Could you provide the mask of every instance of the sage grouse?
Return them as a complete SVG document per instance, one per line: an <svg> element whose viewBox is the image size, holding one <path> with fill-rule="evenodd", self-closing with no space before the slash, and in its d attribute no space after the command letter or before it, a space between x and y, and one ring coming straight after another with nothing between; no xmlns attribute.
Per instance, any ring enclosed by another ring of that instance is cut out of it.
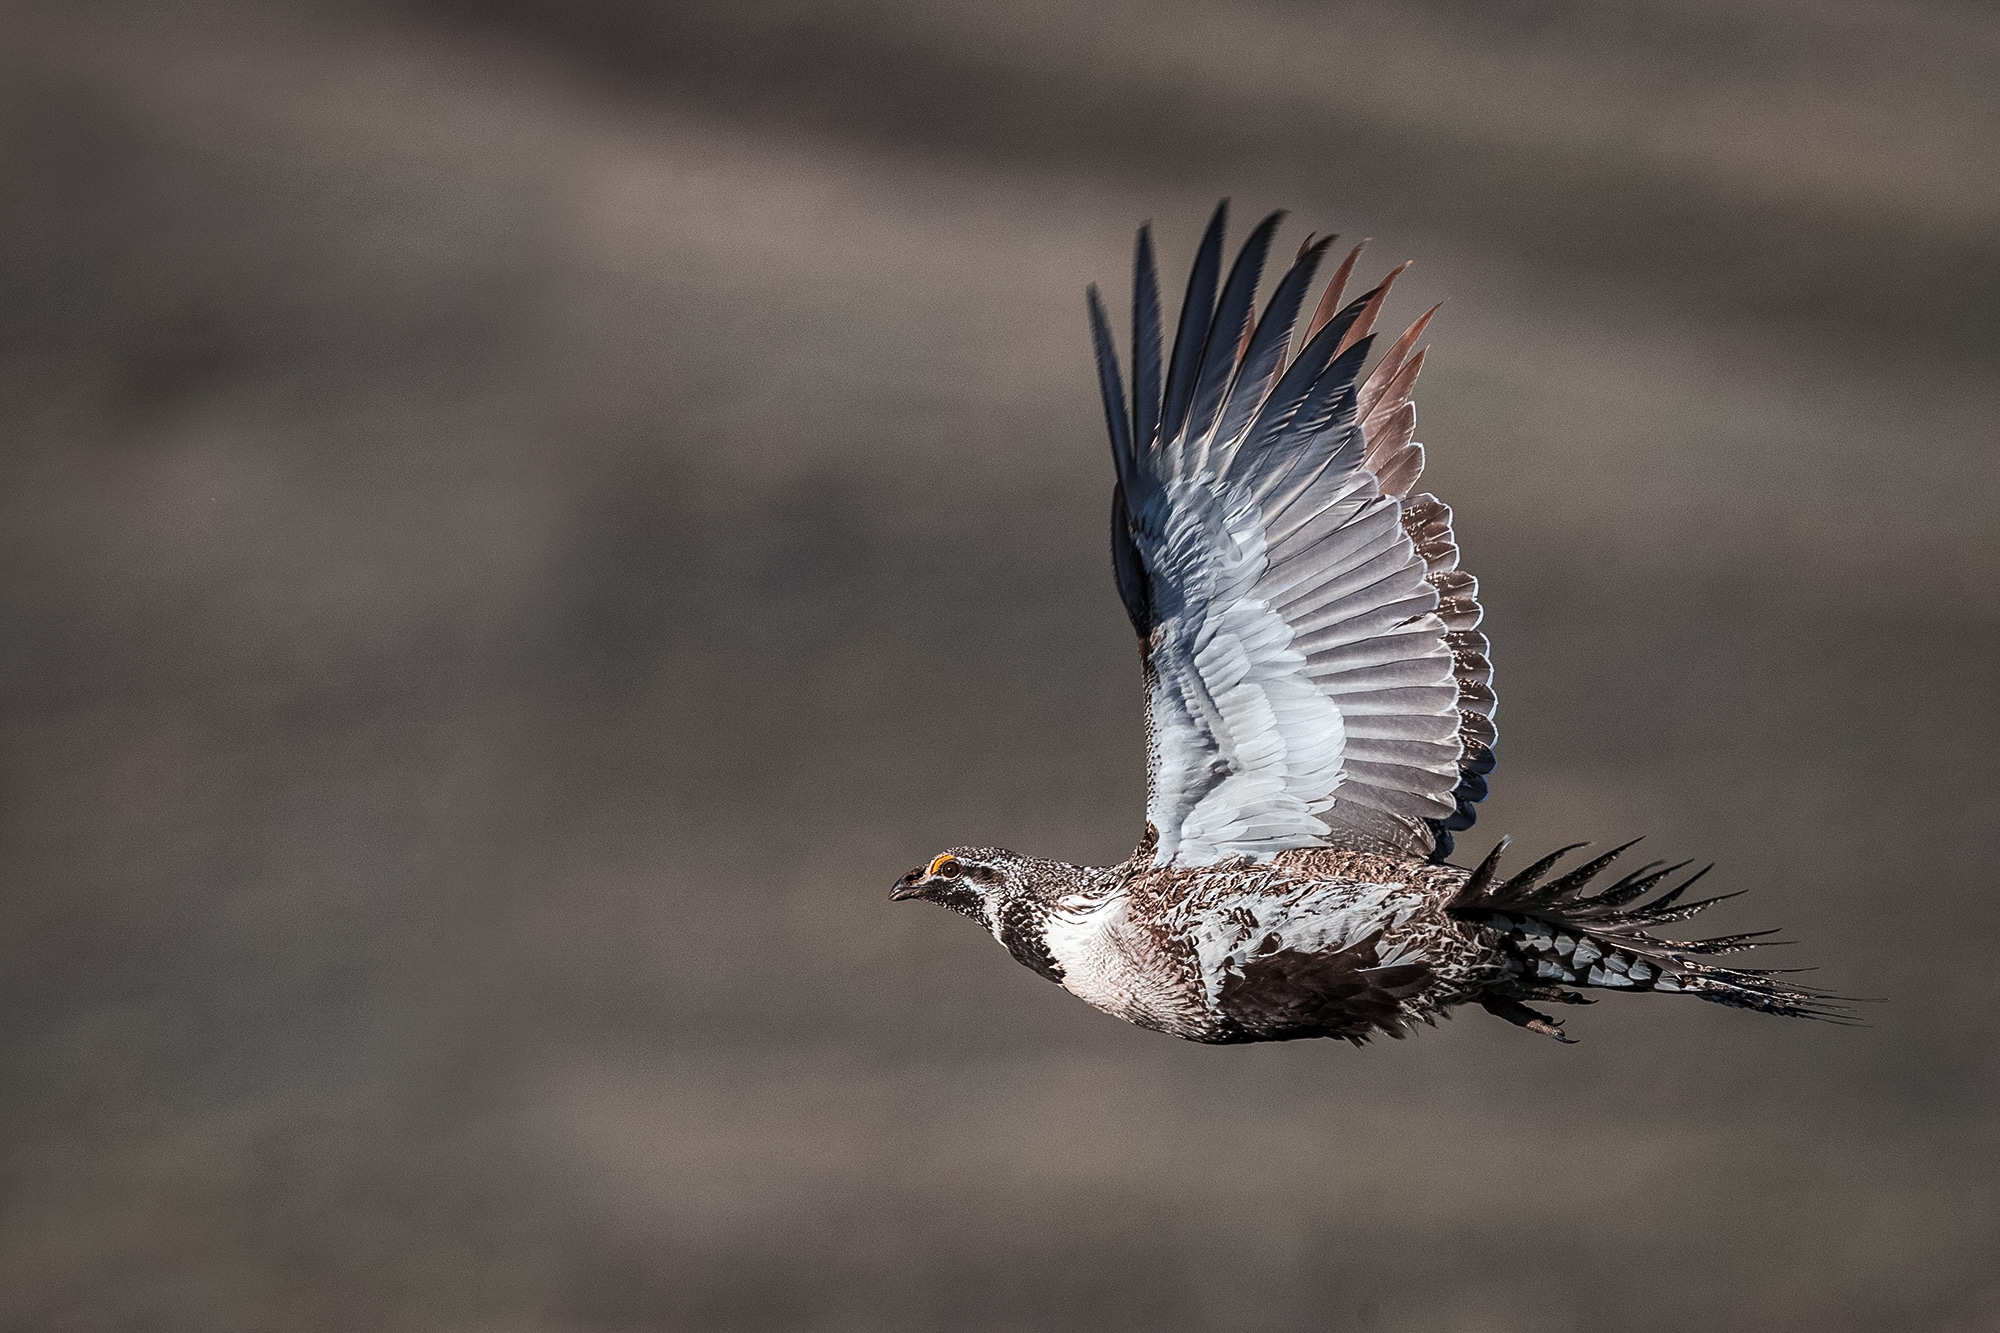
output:
<svg viewBox="0 0 2000 1333"><path fill-rule="evenodd" d="M1209 1044L1405 1033L1469 1001L1517 1025L1564 1040L1559 1023L1527 1002L1587 1003L1574 987L1673 992L1775 1014L1838 1018L1830 996L1784 983L1773 971L1722 967L1704 959L1753 945L1750 934L1681 941L1654 933L1716 901L1683 899L1700 871L1642 902L1684 867L1648 864L1606 886L1597 878L1631 843L1549 878L1565 848L1506 878L1495 869L1504 841L1471 872L1449 863L1453 832L1470 827L1493 765L1495 695L1474 578L1459 568L1450 508L1415 488L1425 455L1411 436L1426 314L1398 338L1364 379L1373 325L1398 270L1345 306L1340 299L1359 247L1340 264L1291 358L1295 320L1332 238L1306 243L1257 318L1253 302L1281 214L1264 219L1222 279L1225 202L1198 248L1170 357L1163 359L1159 290L1148 230L1137 234L1130 404L1096 288L1088 304L1116 474L1110 531L1116 583L1140 642L1147 709L1148 789L1145 839L1124 864L1093 869L982 847L954 847L900 878L892 897L927 899L981 921L1016 959L1098 1008L1138 1025Z"/></svg>

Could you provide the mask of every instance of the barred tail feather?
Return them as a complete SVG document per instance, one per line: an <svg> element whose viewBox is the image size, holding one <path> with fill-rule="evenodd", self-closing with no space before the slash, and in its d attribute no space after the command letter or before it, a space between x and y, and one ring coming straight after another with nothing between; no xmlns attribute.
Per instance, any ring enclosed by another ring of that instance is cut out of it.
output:
<svg viewBox="0 0 2000 1333"><path fill-rule="evenodd" d="M1639 902L1692 863L1648 863L1591 892L1596 876L1638 841L1624 843L1556 878L1544 879L1562 858L1588 844L1562 847L1506 880L1497 877L1498 860L1508 843L1503 838L1462 887L1451 905L1452 914L1493 927L1518 968L1518 982L1485 1006L1510 1021L1558 1036L1558 1023L1517 1003L1521 997L1584 1004L1584 997L1562 990L1563 986L1685 993L1712 1002L1774 1014L1840 1023L1856 1022L1839 996L1783 979L1797 969L1738 968L1702 961L1707 957L1787 942L1767 939L1771 930L1685 940L1659 937L1653 930L1691 917L1733 893L1684 902L1684 894L1712 868L1704 866L1649 901Z"/></svg>

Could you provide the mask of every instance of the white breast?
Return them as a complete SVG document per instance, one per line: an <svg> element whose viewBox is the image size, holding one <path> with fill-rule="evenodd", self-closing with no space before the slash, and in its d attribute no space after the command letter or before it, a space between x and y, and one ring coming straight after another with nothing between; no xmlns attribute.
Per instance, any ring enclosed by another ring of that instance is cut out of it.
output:
<svg viewBox="0 0 2000 1333"><path fill-rule="evenodd" d="M1121 892L1099 898L1078 896L1063 900L1045 925L1044 939L1050 952L1063 969L1063 987L1095 1008L1143 1026L1176 1033L1193 1030L1207 1019L1204 998L1187 985L1177 960L1162 955L1152 932L1138 928L1130 919L1130 899Z"/></svg>

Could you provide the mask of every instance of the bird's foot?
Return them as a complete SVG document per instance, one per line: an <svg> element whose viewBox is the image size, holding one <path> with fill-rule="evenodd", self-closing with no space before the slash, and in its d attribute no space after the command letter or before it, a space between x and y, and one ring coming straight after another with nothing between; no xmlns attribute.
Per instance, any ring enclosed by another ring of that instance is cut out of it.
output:
<svg viewBox="0 0 2000 1333"><path fill-rule="evenodd" d="M1511 998L1501 997L1484 997L1479 1002L1487 1011L1513 1024L1552 1038L1566 1044L1575 1044L1576 1039L1567 1036L1562 1030L1562 1021L1532 1009ZM1577 1003L1582 997L1571 998L1567 993L1549 997L1564 1003Z"/></svg>

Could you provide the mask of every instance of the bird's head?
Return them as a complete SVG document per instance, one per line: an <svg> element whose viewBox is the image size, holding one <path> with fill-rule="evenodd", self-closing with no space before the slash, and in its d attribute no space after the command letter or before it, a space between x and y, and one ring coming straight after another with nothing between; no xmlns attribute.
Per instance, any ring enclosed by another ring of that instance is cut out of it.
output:
<svg viewBox="0 0 2000 1333"><path fill-rule="evenodd" d="M1047 932L1050 921L1105 900L1115 887L1106 882L1106 872L990 848L959 847L940 853L925 865L909 871L892 886L891 900L926 899L977 920L1021 963L1060 985L1065 978L1064 966L1051 949Z"/></svg>
<svg viewBox="0 0 2000 1333"><path fill-rule="evenodd" d="M925 865L909 871L892 885L891 900L923 899L969 916L994 930L1007 905L1045 896L1050 887L1046 871L1055 864L994 848L958 847L939 853Z"/></svg>
<svg viewBox="0 0 2000 1333"><path fill-rule="evenodd" d="M990 924L993 915L990 909L1006 894L1010 880L1007 864L1012 855L992 849L960 847L941 852L924 865L908 871L892 885L891 900L924 899Z"/></svg>

